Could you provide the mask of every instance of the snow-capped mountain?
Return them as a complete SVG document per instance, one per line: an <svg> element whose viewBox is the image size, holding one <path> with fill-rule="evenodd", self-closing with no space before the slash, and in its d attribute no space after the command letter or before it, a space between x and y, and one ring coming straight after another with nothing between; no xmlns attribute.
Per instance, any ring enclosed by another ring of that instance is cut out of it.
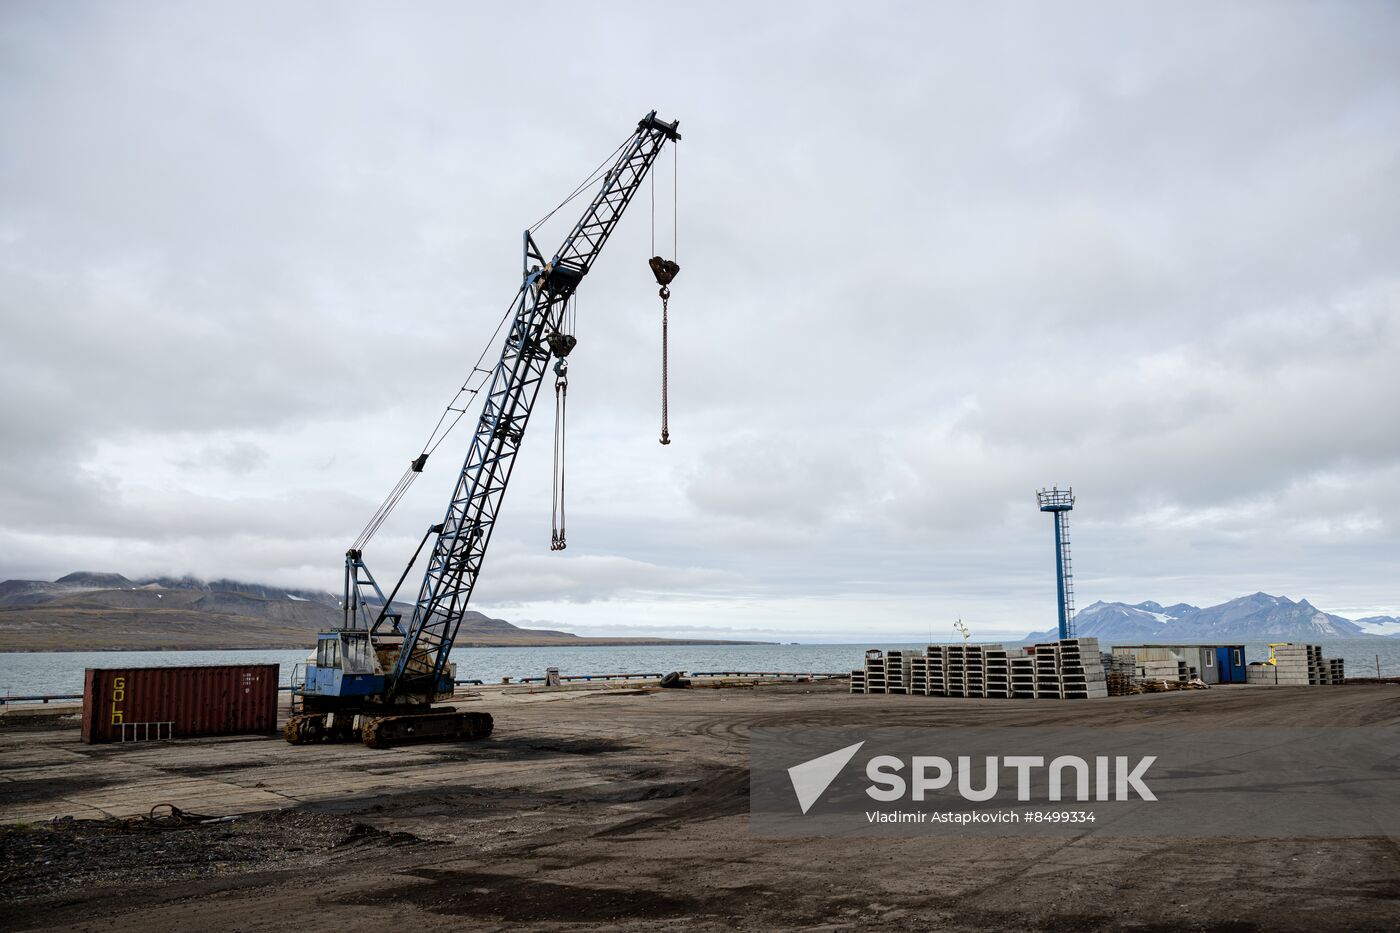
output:
<svg viewBox="0 0 1400 933"><path fill-rule="evenodd" d="M1368 634L1395 637L1400 637L1400 618L1389 616L1375 616L1354 620L1355 624Z"/></svg>
<svg viewBox="0 0 1400 933"><path fill-rule="evenodd" d="M1203 609L1182 602L1165 608L1152 600L1136 604L1096 602L1080 610L1075 617L1076 634L1108 641L1198 642L1215 643L1276 639L1307 640L1366 637L1370 635L1400 634L1400 620L1384 616L1355 622L1317 609L1306 600L1297 601L1260 592ZM1058 633L1053 629L1028 635L1027 640L1053 639Z"/></svg>

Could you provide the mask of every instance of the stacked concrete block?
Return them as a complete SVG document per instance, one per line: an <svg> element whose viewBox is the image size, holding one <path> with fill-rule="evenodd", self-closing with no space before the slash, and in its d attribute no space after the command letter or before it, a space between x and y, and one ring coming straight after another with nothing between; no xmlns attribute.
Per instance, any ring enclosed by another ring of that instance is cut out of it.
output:
<svg viewBox="0 0 1400 933"><path fill-rule="evenodd" d="M1140 659L1136 665L1135 678L1139 683L1164 681L1167 682L1187 682L1189 677L1188 667L1184 661L1170 659Z"/></svg>
<svg viewBox="0 0 1400 933"><path fill-rule="evenodd" d="M911 695L1006 699L1066 698L1083 699L1109 696L1107 665L1132 663L1128 661L1106 661L1093 637L1037 645L1029 649L1007 649L1001 645L963 643L928 646L926 651L902 649L867 651L864 671L853 671L851 693L889 693Z"/></svg>
<svg viewBox="0 0 1400 933"><path fill-rule="evenodd" d="M886 666L886 693L909 695L912 678L912 667L910 663L914 657L923 657L920 651L899 649L887 651L885 656Z"/></svg>
<svg viewBox="0 0 1400 933"><path fill-rule="evenodd" d="M1189 679L1190 673L1186 662L1180 659L1170 646L1139 646L1128 651L1127 656L1133 660L1134 666L1133 677L1136 683L1185 682Z"/></svg>
<svg viewBox="0 0 1400 933"><path fill-rule="evenodd" d="M928 696L928 658L917 654L908 660L911 672L909 692L914 695Z"/></svg>
<svg viewBox="0 0 1400 933"><path fill-rule="evenodd" d="M1059 665L1057 656L1058 646L1052 643L1034 645L1031 652L1035 662L1036 678L1036 699L1054 699L1063 697L1059 675Z"/></svg>
<svg viewBox="0 0 1400 933"><path fill-rule="evenodd" d="M1273 685L1278 684L1276 668L1272 665L1262 662L1256 662L1246 665L1246 684Z"/></svg>
<svg viewBox="0 0 1400 933"><path fill-rule="evenodd" d="M1062 695L1070 700L1107 697L1106 681L1097 639L1087 638L1063 639L1057 644L1056 657L1058 661Z"/></svg>
<svg viewBox="0 0 1400 933"><path fill-rule="evenodd" d="M1296 686L1314 685L1320 682L1321 667L1314 659L1320 660L1320 649L1315 656L1313 649L1313 645L1277 645L1273 650L1274 665L1277 685Z"/></svg>
<svg viewBox="0 0 1400 933"><path fill-rule="evenodd" d="M927 650L928 696L947 696L946 670L948 653L948 645L930 645Z"/></svg>
<svg viewBox="0 0 1400 933"><path fill-rule="evenodd" d="M1035 645L1032 650L1035 667L1035 697L1045 699L1055 698L1078 699L1099 698L1108 696L1106 678L1097 639L1085 637Z"/></svg>
<svg viewBox="0 0 1400 933"><path fill-rule="evenodd" d="M1274 658L1280 684L1300 685L1305 673L1307 685L1320 685L1339 684L1344 681L1344 664L1342 659L1328 659L1323 657L1320 645L1289 645L1274 646Z"/></svg>
<svg viewBox="0 0 1400 933"><path fill-rule="evenodd" d="M1010 694L1012 698L1025 699L1034 699L1036 695L1036 662L1034 657L1026 655L1009 657L1010 677Z"/></svg>
<svg viewBox="0 0 1400 933"><path fill-rule="evenodd" d="M965 661L964 649L963 645L949 645L945 669L947 697L963 697L967 695L966 690L964 660Z"/></svg>
<svg viewBox="0 0 1400 933"><path fill-rule="evenodd" d="M1113 653L1101 652L1101 657L1105 674L1122 674L1131 677L1134 672L1135 666L1134 656L1130 651L1124 652L1115 650Z"/></svg>
<svg viewBox="0 0 1400 933"><path fill-rule="evenodd" d="M1258 662L1246 666L1246 683L1253 684L1300 686L1339 684L1345 682L1343 659L1328 659L1323 657L1320 645L1307 645L1282 644L1271 646L1274 663Z"/></svg>
<svg viewBox="0 0 1400 933"><path fill-rule="evenodd" d="M985 649L983 653L984 661L984 681L985 695L989 698L1010 698L1010 659L1007 651L999 646Z"/></svg>
<svg viewBox="0 0 1400 933"><path fill-rule="evenodd" d="M1303 657L1308 685L1319 685L1321 680L1321 658L1319 646L1303 645Z"/></svg>
<svg viewBox="0 0 1400 933"><path fill-rule="evenodd" d="M985 689L985 658L983 645L965 645L964 650L964 662L965 696L972 698L981 698L986 696Z"/></svg>
<svg viewBox="0 0 1400 933"><path fill-rule="evenodd" d="M866 693L871 694L886 694L886 664L883 652L877 649L871 649L866 652L865 669Z"/></svg>

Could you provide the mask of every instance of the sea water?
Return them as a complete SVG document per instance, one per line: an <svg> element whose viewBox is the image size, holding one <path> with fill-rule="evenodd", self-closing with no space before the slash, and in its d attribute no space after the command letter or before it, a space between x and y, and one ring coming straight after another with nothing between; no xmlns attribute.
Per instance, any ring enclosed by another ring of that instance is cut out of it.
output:
<svg viewBox="0 0 1400 933"><path fill-rule="evenodd" d="M499 647L459 648L452 653L459 679L479 679L487 683L499 683L502 678L542 677L548 667L557 667L563 675L614 674L660 674L675 670L691 672L721 671L744 672L843 673L862 667L865 648L923 648L923 644L677 645L631 646ZM288 684L294 665L306 662L308 650L271 650L44 652L0 653L0 696L82 693L85 668L238 664L279 664L282 684ZM1375 676L1378 656L1382 676L1400 676L1400 638L1321 640L1323 657L1342 657L1348 677ZM1247 643L1246 661L1264 660L1269 656L1266 643Z"/></svg>

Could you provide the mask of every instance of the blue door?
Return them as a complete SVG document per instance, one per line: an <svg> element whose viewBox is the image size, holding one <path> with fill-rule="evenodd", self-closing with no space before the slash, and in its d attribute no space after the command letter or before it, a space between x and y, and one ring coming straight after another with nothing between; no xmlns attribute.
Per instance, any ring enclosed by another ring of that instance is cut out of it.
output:
<svg viewBox="0 0 1400 933"><path fill-rule="evenodd" d="M1216 655L1221 683L1246 683L1246 676L1243 646L1225 646L1216 648Z"/></svg>

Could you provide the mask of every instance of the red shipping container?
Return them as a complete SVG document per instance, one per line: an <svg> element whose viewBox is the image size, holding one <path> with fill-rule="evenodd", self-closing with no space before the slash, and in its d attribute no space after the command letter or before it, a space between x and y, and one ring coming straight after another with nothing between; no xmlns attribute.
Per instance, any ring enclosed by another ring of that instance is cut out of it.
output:
<svg viewBox="0 0 1400 933"><path fill-rule="evenodd" d="M86 669L81 737L87 743L134 741L201 736L275 732L277 724L279 668L277 664L211 666Z"/></svg>

